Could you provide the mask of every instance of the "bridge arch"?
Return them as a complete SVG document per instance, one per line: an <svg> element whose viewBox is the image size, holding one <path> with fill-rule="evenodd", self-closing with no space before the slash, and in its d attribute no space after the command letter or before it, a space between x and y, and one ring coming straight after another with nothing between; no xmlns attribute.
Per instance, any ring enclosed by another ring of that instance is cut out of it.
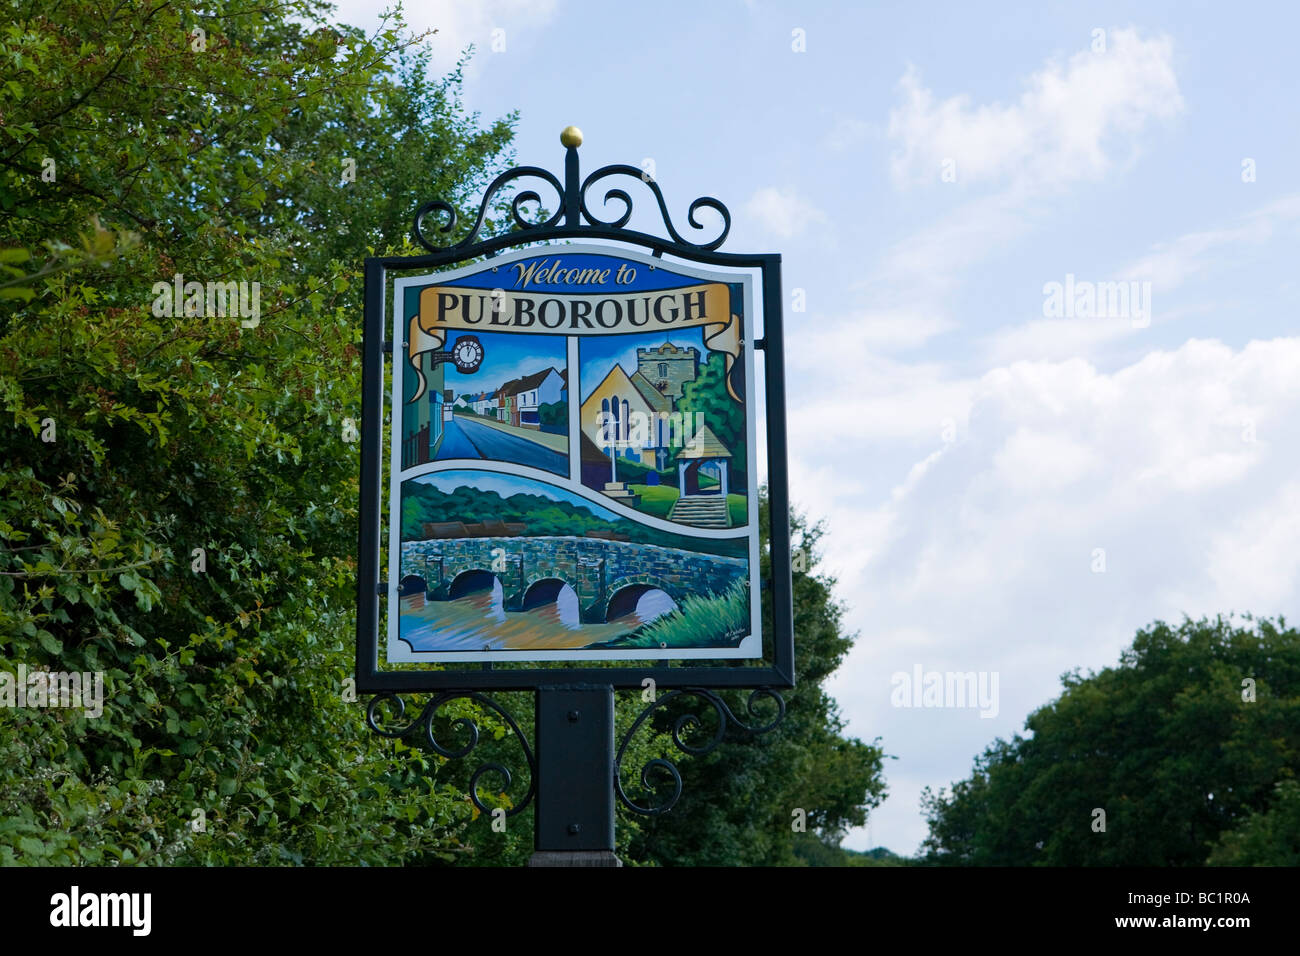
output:
<svg viewBox="0 0 1300 956"><path fill-rule="evenodd" d="M652 575L635 575L618 579L609 585L607 592L609 597L605 604L602 620L607 622L635 611L641 598L651 591L661 591L673 602L674 608L680 608L681 590Z"/></svg>
<svg viewBox="0 0 1300 956"><path fill-rule="evenodd" d="M494 590L500 583L497 577L493 572L482 569L469 569L457 573L451 581L448 590L448 599L455 599L471 593Z"/></svg>
<svg viewBox="0 0 1300 956"><path fill-rule="evenodd" d="M423 576L413 574L409 574L401 578L398 589L398 596L403 597L416 594L423 594L427 589L427 583Z"/></svg>
<svg viewBox="0 0 1300 956"><path fill-rule="evenodd" d="M520 608L525 611L534 609L557 601L566 587L573 591L576 598L576 589L570 582L558 577L542 577L534 580L528 584L523 594Z"/></svg>

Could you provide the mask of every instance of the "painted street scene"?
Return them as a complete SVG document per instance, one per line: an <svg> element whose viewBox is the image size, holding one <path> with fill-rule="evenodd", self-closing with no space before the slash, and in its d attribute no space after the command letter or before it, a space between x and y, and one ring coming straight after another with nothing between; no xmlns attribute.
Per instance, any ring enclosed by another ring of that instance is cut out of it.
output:
<svg viewBox="0 0 1300 956"><path fill-rule="evenodd" d="M440 361L434 352L419 357L429 386L420 398L408 401L404 411L403 467L409 467L428 461L483 459L519 464L559 474L568 473L568 390L565 339L557 336L480 333L451 340L451 361ZM456 361L459 342L472 337L482 361L473 371L465 371Z"/></svg>

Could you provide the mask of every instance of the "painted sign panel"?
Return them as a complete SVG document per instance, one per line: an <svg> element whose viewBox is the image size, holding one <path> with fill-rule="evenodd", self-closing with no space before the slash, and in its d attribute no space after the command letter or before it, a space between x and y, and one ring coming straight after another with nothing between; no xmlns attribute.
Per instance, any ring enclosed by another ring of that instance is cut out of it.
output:
<svg viewBox="0 0 1300 956"><path fill-rule="evenodd" d="M387 659L391 662L725 658L759 658L757 483L752 342L752 289L748 273L711 271L603 246L558 245L532 248L447 272L395 280L394 349Z"/></svg>

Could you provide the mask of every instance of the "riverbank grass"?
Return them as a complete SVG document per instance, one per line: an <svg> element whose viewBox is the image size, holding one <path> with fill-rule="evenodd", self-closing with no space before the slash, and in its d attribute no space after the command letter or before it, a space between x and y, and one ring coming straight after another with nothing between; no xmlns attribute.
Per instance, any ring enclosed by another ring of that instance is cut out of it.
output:
<svg viewBox="0 0 1300 956"><path fill-rule="evenodd" d="M679 608L645 625L634 634L605 642L599 646L613 648L650 648L735 647L750 630L748 583L744 581L736 581L720 594L690 595L684 598Z"/></svg>

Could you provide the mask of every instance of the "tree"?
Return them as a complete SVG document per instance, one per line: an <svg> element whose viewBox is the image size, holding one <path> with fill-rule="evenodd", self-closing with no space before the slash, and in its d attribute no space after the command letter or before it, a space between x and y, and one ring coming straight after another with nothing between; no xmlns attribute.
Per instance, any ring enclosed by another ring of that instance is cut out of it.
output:
<svg viewBox="0 0 1300 956"><path fill-rule="evenodd" d="M555 428L567 428L568 420L568 404L565 400L552 403L543 404L538 408L539 425Z"/></svg>
<svg viewBox="0 0 1300 956"><path fill-rule="evenodd" d="M55 6L9 3L0 59L13 68L0 90L0 230L7 244L5 281L24 294L0 298L0 404L9 420L0 445L0 673L46 670L103 675L102 715L80 708L0 707L0 863L399 863L460 854L472 808L429 755L369 734L350 691L357 491L356 450L343 420L359 417L360 257L366 245L379 254L405 253L410 210L432 196L468 197L507 160L513 116L485 126L458 104L459 74L428 81L425 58L395 22L370 39L355 29L319 22L327 7L312 1L108 6L72 0ZM230 314L199 295L197 314L155 308L161 287L189 281L243 283L259 295L254 315Z"/></svg>
<svg viewBox="0 0 1300 956"><path fill-rule="evenodd" d="M684 385L683 394L678 406L692 434L696 426L696 415L701 413L703 424L710 429L731 453L732 486L744 487L746 460L744 453L745 433L744 407L731 398L726 388L725 356L718 352L710 352L706 361L700 365L697 377Z"/></svg>
<svg viewBox="0 0 1300 956"><path fill-rule="evenodd" d="M805 847L810 839L835 852L847 829L865 824L868 812L884 800L883 752L876 741L870 744L844 735L844 722L824 685L850 648L855 636L842 631L843 606L833 598L834 578L816 571L824 528L792 513L792 538L808 557L808 571L794 573L794 596L797 687L784 693L787 704L785 720L773 731L753 741L729 740L705 757L673 755L685 783L682 798L670 813L644 821L631 849L637 858L663 865L800 865L826 856ZM761 577L770 576L769 514L765 494L759 508L762 548ZM735 715L747 720L747 692L722 693ZM664 735L685 709L667 710L655 725ZM626 777L640 767L626 761ZM770 610L764 609L765 627L771 628ZM801 822L807 830L798 833L794 823ZM707 708L693 710L708 719Z"/></svg>
<svg viewBox="0 0 1300 956"><path fill-rule="evenodd" d="M1267 810L1252 813L1237 827L1222 834L1211 853L1207 863L1218 866L1300 866L1300 782L1289 778L1277 783Z"/></svg>
<svg viewBox="0 0 1300 956"><path fill-rule="evenodd" d="M923 802L931 830L924 846L929 863L968 865L1066 865L1183 866L1204 864L1213 847L1217 860L1238 859L1260 851L1262 833L1285 832L1294 847L1294 797L1287 784L1300 769L1300 636L1280 620L1246 618L1245 628L1221 617L1173 626L1158 622L1138 633L1116 667L1086 676L1065 674L1063 695L1028 717L1025 735L996 741L976 760L973 775L948 791L926 792Z"/></svg>

